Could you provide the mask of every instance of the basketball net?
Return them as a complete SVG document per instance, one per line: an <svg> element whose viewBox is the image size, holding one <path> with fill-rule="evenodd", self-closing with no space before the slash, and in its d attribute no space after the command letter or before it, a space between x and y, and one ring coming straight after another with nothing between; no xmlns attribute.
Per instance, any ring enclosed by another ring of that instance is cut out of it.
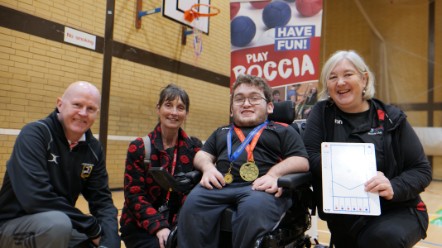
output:
<svg viewBox="0 0 442 248"><path fill-rule="evenodd" d="M198 59L201 54L203 50L203 46L202 31L200 30L200 26L199 17L193 20L193 45L195 58Z"/></svg>
<svg viewBox="0 0 442 248"><path fill-rule="evenodd" d="M200 26L199 18L208 18L212 16L218 15L220 12L219 8L206 4L193 4L192 7L184 12L184 19L189 22L193 24L193 42L194 52L196 59L201 55L203 48L202 37L202 33L203 27ZM201 6L207 7L213 10L213 12L204 13L200 13L199 11L199 7L203 7Z"/></svg>

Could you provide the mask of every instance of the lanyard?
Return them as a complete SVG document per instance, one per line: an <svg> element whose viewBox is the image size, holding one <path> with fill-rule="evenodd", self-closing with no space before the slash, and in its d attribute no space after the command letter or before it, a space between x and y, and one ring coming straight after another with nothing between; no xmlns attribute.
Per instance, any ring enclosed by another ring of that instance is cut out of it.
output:
<svg viewBox="0 0 442 248"><path fill-rule="evenodd" d="M237 159L242 152L246 149L248 156L248 161L254 161L253 154L253 150L255 147L259 138L268 123L267 119L265 122L256 127L245 137L241 130L233 125L230 128L227 137L228 158L231 163ZM235 151L232 155L232 135L233 129L237 135L242 143ZM249 143L252 141L251 145Z"/></svg>
<svg viewBox="0 0 442 248"><path fill-rule="evenodd" d="M178 144L175 147L174 152L172 164L172 167L170 173L173 177L175 169L177 160ZM168 192L166 196L166 203L168 202L170 198L170 194L172 190L171 187L168 191Z"/></svg>

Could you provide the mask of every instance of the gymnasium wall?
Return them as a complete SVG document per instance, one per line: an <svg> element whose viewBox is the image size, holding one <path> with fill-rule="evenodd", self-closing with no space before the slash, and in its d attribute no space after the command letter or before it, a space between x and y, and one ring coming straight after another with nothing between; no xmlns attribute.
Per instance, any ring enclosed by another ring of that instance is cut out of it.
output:
<svg viewBox="0 0 442 248"><path fill-rule="evenodd" d="M354 0L339 1L335 0L325 0L325 9L323 17L322 50L323 61L336 50L355 50L361 54L374 72L376 79L376 97L398 106L405 111L411 124L418 130L418 134L433 165L433 178L441 180L442 176L442 18L442 0L429 1L425 0L372 0L368 1ZM429 31L430 8L434 10L434 30L432 35ZM430 50L429 43L434 43L434 50Z"/></svg>
<svg viewBox="0 0 442 248"><path fill-rule="evenodd" d="M188 36L186 45L181 44L182 25L163 17L161 13L149 15L142 18L142 28L135 29L135 0L115 1L114 38L115 42L112 63L108 129L107 162L111 188L122 188L124 164L129 141L152 130L157 123L156 105L160 90L169 83L173 82L184 88L190 96L190 112L184 126L187 133L205 140L215 128L229 122L229 79L230 53L229 30L229 4L226 0L215 3L223 10L217 17L211 18L209 35L203 35L203 51L199 58L195 58L192 43L192 35ZM83 0L71 1L51 0L45 1L1 0L0 21L0 182L2 182L6 167L16 136L24 124L47 116L55 107L56 99L70 83L79 80L89 81L102 89L103 55L103 40L105 27L106 1L89 1ZM65 43L56 33L63 35L64 25L97 36L97 52ZM162 1L144 1L143 11L161 6ZM93 134L98 134L99 118L92 128ZM15 18L20 23L9 21Z"/></svg>
<svg viewBox="0 0 442 248"><path fill-rule="evenodd" d="M181 26L158 13L143 17L141 30L134 26L135 0L115 1L114 38L114 55L112 61L107 150L107 162L111 188L121 188L123 184L124 161L129 141L135 137L145 135L157 124L156 106L160 89L172 81L186 89L191 99L190 112L183 128L190 134L205 140L215 128L228 122L229 113L230 35L229 1L211 1L222 10L218 16L210 19L210 34L203 36L203 54L196 60L189 36L186 45L181 45ZM54 109L56 99L71 82L78 80L90 81L101 89L103 66L103 40L105 27L106 1L66 0L29 1L25 0L0 0L0 183L3 179L6 162L9 158L16 136L24 124L44 117ZM397 105L405 110L413 127L442 127L442 0L435 0L434 75L433 85L429 85L428 22L429 1L423 0L372 0L368 1L348 0L324 0L321 60L325 60L330 54L339 49L353 49L362 54L374 71L377 79L377 97ZM62 37L64 25L97 36L97 50L91 50L64 43ZM442 156L432 156L435 179L442 179ZM145 10L161 6L161 0L149 1L145 0L142 5ZM93 126L93 133L98 134L99 119Z"/></svg>

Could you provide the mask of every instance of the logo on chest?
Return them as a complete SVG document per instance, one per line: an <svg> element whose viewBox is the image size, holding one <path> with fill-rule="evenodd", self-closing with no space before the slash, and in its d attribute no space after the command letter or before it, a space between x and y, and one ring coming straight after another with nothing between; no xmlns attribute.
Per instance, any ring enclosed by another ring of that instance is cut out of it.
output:
<svg viewBox="0 0 442 248"><path fill-rule="evenodd" d="M82 167L81 178L84 179L88 178L91 174L94 166L94 164L86 163L82 163Z"/></svg>
<svg viewBox="0 0 442 248"><path fill-rule="evenodd" d="M336 119L334 120L335 124L342 125L343 123L343 121L338 119Z"/></svg>
<svg viewBox="0 0 442 248"><path fill-rule="evenodd" d="M368 131L368 135L382 135L383 133L383 127L380 127L376 128L371 128L369 132Z"/></svg>

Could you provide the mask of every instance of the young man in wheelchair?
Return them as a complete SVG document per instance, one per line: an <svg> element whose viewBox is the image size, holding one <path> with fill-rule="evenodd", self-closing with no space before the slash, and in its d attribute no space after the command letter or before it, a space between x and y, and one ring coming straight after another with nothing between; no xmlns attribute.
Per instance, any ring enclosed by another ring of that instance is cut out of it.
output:
<svg viewBox="0 0 442 248"><path fill-rule="evenodd" d="M299 135L293 128L283 124L267 120L268 115L273 112L272 90L262 78L246 75L238 76L233 88L231 99L231 114L234 124L219 128L211 135L204 145L201 151L195 155L194 166L203 173L200 183L192 190L182 208L179 217L178 243L180 248L217 247L219 242L220 224L220 218L225 208L232 207L236 209L232 217L232 247L253 247L256 239L272 231L292 204L292 198L284 194L277 184L278 178L289 173L300 172L305 172L309 170L307 155L303 142Z"/></svg>

